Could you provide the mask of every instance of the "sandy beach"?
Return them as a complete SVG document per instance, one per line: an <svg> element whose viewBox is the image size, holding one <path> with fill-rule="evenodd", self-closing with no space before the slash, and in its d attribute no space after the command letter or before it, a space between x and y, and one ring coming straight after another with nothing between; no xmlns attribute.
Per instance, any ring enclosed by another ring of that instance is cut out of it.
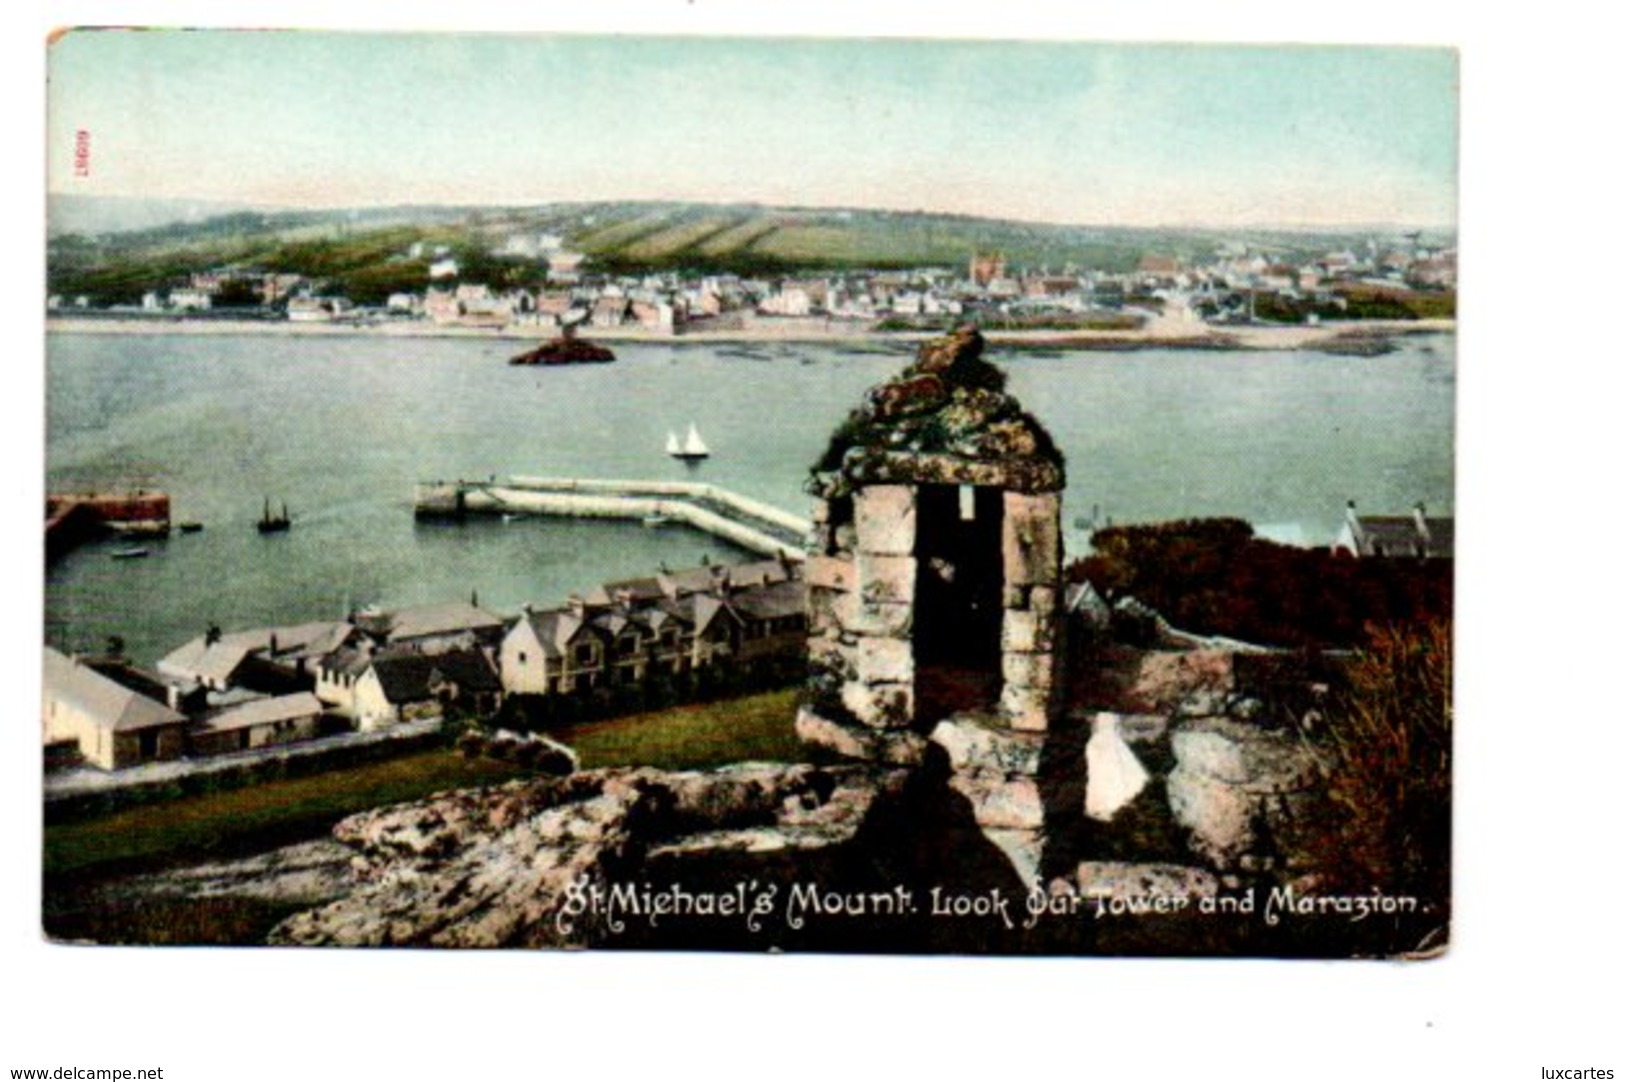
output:
<svg viewBox="0 0 1625 1082"><path fill-rule="evenodd" d="M1454 319L1354 321L1309 325L1238 325L1219 327L1196 321L1159 318L1133 330L1052 329L985 332L990 345L1026 348L1127 349L1164 348L1275 350L1314 349L1407 334L1455 332ZM296 323L283 321L148 317L51 316L45 321L48 334L167 335L369 336L392 338L460 338L531 343L556 336L552 329L516 326L497 328L438 325L427 321ZM746 328L688 330L674 334L633 327L588 329L582 336L591 340L683 344L811 343L862 346L911 343L938 335L933 331L878 331L869 324L847 320L759 319Z"/></svg>

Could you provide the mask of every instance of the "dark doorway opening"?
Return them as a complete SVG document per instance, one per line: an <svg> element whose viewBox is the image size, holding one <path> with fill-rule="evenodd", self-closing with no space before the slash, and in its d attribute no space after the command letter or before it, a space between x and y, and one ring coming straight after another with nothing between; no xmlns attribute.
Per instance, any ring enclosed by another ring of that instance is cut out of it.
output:
<svg viewBox="0 0 1625 1082"><path fill-rule="evenodd" d="M921 485L917 513L917 575L913 637L917 685L917 715L927 723L961 710L990 707L997 699L1001 680L1003 490L976 486Z"/></svg>

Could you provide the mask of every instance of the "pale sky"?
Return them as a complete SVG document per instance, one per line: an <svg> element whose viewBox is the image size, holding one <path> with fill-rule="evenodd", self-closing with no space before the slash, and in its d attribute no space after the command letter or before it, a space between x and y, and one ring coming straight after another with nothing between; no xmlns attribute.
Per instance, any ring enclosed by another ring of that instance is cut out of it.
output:
<svg viewBox="0 0 1625 1082"><path fill-rule="evenodd" d="M1439 48L1145 46L1044 43L111 30L72 32L49 48L48 186L53 193L189 198L297 206L349 206L403 203L529 204L590 199L662 199L915 209L1068 223L1201 225L1455 224L1457 55ZM75 133L89 132L89 177L74 175Z"/></svg>

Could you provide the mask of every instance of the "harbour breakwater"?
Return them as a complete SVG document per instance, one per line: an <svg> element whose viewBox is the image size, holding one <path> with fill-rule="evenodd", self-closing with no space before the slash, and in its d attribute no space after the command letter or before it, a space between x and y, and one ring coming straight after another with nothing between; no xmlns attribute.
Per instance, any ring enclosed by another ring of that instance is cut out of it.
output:
<svg viewBox="0 0 1625 1082"><path fill-rule="evenodd" d="M557 478L514 476L499 480L422 482L417 485L414 502L415 514L421 520L460 520L470 515L532 515L643 520L652 524L680 523L709 533L749 551L796 560L804 559L805 539L813 523L767 503L705 483L661 481Z"/></svg>
<svg viewBox="0 0 1625 1082"><path fill-rule="evenodd" d="M167 536L170 529L170 497L162 491L137 490L132 492L92 492L48 493L45 504L44 533L47 553L60 554L91 538L110 533L160 537Z"/></svg>

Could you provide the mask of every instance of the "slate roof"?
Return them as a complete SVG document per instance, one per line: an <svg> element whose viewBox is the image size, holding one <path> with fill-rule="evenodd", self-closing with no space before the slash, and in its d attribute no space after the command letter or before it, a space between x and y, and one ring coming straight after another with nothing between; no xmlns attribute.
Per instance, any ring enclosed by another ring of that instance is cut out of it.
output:
<svg viewBox="0 0 1625 1082"><path fill-rule="evenodd" d="M388 638L394 641L471 631L495 630L502 627L502 618L469 602L457 601L399 609L387 615Z"/></svg>
<svg viewBox="0 0 1625 1082"><path fill-rule="evenodd" d="M313 693L301 692L295 694L261 699L224 710L205 720L202 726L212 732L236 730L254 726L309 717L323 713L324 706Z"/></svg>
<svg viewBox="0 0 1625 1082"><path fill-rule="evenodd" d="M50 647L45 647L42 685L46 696L71 704L84 712L100 727L116 733L187 722L186 718L164 704L142 695L113 681Z"/></svg>
<svg viewBox="0 0 1625 1082"><path fill-rule="evenodd" d="M1418 529L1414 516L1362 516L1357 517L1361 555L1411 556L1424 555L1432 557L1453 558L1454 542L1454 518L1426 517L1428 536L1425 540Z"/></svg>
<svg viewBox="0 0 1625 1082"><path fill-rule="evenodd" d="M725 615L737 621L739 617L727 602L707 594L694 595L694 626L697 634L704 635L718 617Z"/></svg>
<svg viewBox="0 0 1625 1082"><path fill-rule="evenodd" d="M532 612L520 618L529 623L541 644L546 655L553 658L562 657L583 629L594 630L586 618L577 615L569 609L552 609Z"/></svg>
<svg viewBox="0 0 1625 1082"><path fill-rule="evenodd" d="M728 581L734 587L764 586L785 582L793 578L792 565L788 565L782 560L771 558L744 564L734 565L725 568Z"/></svg>
<svg viewBox="0 0 1625 1082"><path fill-rule="evenodd" d="M607 605L615 603L624 592L632 603L645 603L665 596L666 592L659 578L650 576L605 583L589 592L585 599L589 605Z"/></svg>
<svg viewBox="0 0 1625 1082"><path fill-rule="evenodd" d="M364 650L351 647L344 647L323 658L319 666L322 671L331 674L343 674L353 676L360 676L371 663L374 655Z"/></svg>
<svg viewBox="0 0 1625 1082"><path fill-rule="evenodd" d="M459 650L435 655L409 653L375 658L372 667L388 701L397 704L423 701L433 697L432 687L437 677L456 683L462 691L500 691L501 683L496 672L483 653L476 650Z"/></svg>
<svg viewBox="0 0 1625 1082"><path fill-rule="evenodd" d="M228 681L249 654L269 650L274 639L276 646L274 659L292 661L325 657L341 648L355 629L352 624L342 621L317 621L303 624L242 630L221 635L217 641L209 643L206 635L198 636L160 660L157 667L165 674L201 680Z"/></svg>
<svg viewBox="0 0 1625 1082"><path fill-rule="evenodd" d="M805 583L798 581L782 581L769 585L756 587L741 591L728 599L734 608L747 620L765 620L805 614L807 610L807 599Z"/></svg>
<svg viewBox="0 0 1625 1082"><path fill-rule="evenodd" d="M658 577L665 593L674 598L708 591L714 588L718 578L709 565L675 571L665 571Z"/></svg>

